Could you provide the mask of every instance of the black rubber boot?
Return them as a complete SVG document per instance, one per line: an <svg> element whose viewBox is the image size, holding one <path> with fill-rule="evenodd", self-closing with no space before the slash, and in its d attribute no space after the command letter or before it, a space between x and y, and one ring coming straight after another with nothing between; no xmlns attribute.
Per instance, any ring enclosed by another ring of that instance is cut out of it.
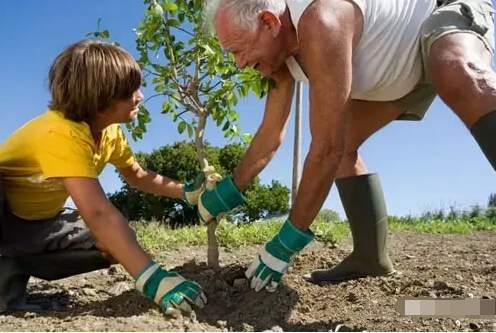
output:
<svg viewBox="0 0 496 333"><path fill-rule="evenodd" d="M25 256L12 258L0 256L0 312L9 311L34 311L41 310L41 307L34 304L28 304L24 301L25 297L27 282L31 276L50 281L64 278L104 268L110 267L110 262L103 257L100 251L96 250L72 250L70 251L61 251L50 253Z"/></svg>
<svg viewBox="0 0 496 333"><path fill-rule="evenodd" d="M335 283L367 276L380 276L392 274L394 270L387 249L387 214L381 184L377 174L360 175L336 180L336 184L349 222L353 240L353 252L340 263L329 270L318 270L306 275L306 279L314 283L325 282Z"/></svg>
<svg viewBox="0 0 496 333"><path fill-rule="evenodd" d="M474 125L471 129L471 132L478 144L495 171L496 171L496 113L494 111L480 118Z"/></svg>
<svg viewBox="0 0 496 333"><path fill-rule="evenodd" d="M0 256L0 313L6 311L14 311L22 308L26 308L24 301L25 297L26 287L30 276L22 270L18 261L16 258L9 258Z"/></svg>

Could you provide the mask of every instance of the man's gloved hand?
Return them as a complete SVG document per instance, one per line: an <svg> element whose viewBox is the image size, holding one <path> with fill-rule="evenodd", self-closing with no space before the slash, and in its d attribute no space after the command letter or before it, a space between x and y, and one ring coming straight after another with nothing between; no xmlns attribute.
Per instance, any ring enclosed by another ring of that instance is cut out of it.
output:
<svg viewBox="0 0 496 333"><path fill-rule="evenodd" d="M291 259L309 243L315 238L314 234L309 230L305 232L295 227L288 219L275 237L265 245L264 250L258 254L256 258L248 268L245 273L246 277L251 280L251 288L258 292L264 287L270 292L274 292L278 286L283 274L287 272Z"/></svg>
<svg viewBox="0 0 496 333"><path fill-rule="evenodd" d="M206 297L202 291L200 285L193 281L187 280L177 273L168 271L160 267L157 263L152 262L141 272L136 279L136 287L143 295L152 300L163 309L166 313L174 307L189 314L192 310L191 304L199 308L203 308L207 302Z"/></svg>
<svg viewBox="0 0 496 333"><path fill-rule="evenodd" d="M207 223L216 218L220 215L229 211L244 203L245 202L245 198L235 185L232 177L228 176L219 181L216 185L211 187L207 186L205 190L200 195L198 202L198 212L201 220L205 223Z"/></svg>
<svg viewBox="0 0 496 333"><path fill-rule="evenodd" d="M196 176L194 180L190 182L185 182L183 188L185 201L190 205L193 206L197 205L199 197L201 193L205 188L205 175L203 172L199 172Z"/></svg>

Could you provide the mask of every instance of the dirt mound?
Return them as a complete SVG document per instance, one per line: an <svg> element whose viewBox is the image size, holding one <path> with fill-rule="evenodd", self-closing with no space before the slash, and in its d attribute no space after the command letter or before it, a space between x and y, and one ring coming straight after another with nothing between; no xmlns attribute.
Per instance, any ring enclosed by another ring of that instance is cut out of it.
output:
<svg viewBox="0 0 496 333"><path fill-rule="evenodd" d="M0 315L0 331L109 331L266 331L377 331L496 331L496 319L452 318L417 318L400 316L395 309L399 298L421 296L445 298L496 298L496 233L478 232L471 235L440 235L409 233L391 234L392 257L399 274L387 277L368 278L331 285L314 285L305 281L301 276L313 269L331 267L345 257L351 248L350 241L337 248L330 248L318 243L313 244L296 259L292 270L284 279L277 293L252 292L244 275L244 269L261 247L252 246L235 249L221 249L221 260L225 265L217 272L205 266L206 248L182 248L168 253L157 259L169 269L175 269L185 276L199 282L204 288L209 300L208 306L189 317L163 315L154 304L137 293L129 276L119 267L112 268L50 283L33 279L29 285L30 295L29 300L43 306L47 312L37 313L26 312Z"/></svg>

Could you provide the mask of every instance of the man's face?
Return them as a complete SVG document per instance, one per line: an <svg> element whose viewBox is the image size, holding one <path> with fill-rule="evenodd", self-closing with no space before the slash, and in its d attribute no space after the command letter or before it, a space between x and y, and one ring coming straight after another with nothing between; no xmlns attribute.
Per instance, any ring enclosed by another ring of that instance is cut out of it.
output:
<svg viewBox="0 0 496 333"><path fill-rule="evenodd" d="M217 36L223 48L233 54L238 68L243 68L247 66L251 66L258 71L265 77L270 77L272 73L278 70L285 61L287 57L287 53L282 44L279 33L280 29L280 22L272 13L264 12L268 17L266 20L260 19L257 29L253 31L237 25L230 20L230 13L221 9L217 15L215 25Z"/></svg>

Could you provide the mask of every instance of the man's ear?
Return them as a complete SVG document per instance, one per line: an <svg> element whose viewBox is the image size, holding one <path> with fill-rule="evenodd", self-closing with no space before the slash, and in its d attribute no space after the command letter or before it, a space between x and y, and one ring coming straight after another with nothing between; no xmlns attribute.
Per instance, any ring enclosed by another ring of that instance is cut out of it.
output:
<svg viewBox="0 0 496 333"><path fill-rule="evenodd" d="M263 10L259 15L259 19L261 23L264 28L269 30L272 36L275 37L278 35L281 29L281 22L278 16L271 12L266 10Z"/></svg>

